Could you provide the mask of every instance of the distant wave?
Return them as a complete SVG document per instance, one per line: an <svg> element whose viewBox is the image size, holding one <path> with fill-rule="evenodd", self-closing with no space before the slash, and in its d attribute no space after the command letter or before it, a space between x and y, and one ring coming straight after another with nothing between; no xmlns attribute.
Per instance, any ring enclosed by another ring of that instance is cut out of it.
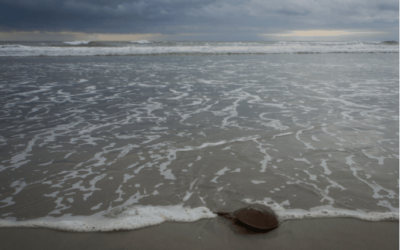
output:
<svg viewBox="0 0 400 250"><path fill-rule="evenodd" d="M5 45L0 45L0 48L13 48L20 47L23 45L13 44L3 44Z"/></svg>
<svg viewBox="0 0 400 250"><path fill-rule="evenodd" d="M138 44L152 44L153 42L146 40L140 40L138 41L131 41L131 43Z"/></svg>
<svg viewBox="0 0 400 250"><path fill-rule="evenodd" d="M396 41L384 41L381 43L385 44L389 44L396 45L400 44Z"/></svg>
<svg viewBox="0 0 400 250"><path fill-rule="evenodd" d="M282 41L276 43L282 45L294 44L309 45L313 46L320 45L334 45L338 46L343 45L378 45L382 43L384 43L380 41L300 41Z"/></svg>
<svg viewBox="0 0 400 250"><path fill-rule="evenodd" d="M152 42L145 40L133 41L130 43L141 44L141 46L128 46L130 45L117 46L105 43L98 43L86 41L64 42L64 43L75 46L33 46L11 45L0 45L0 56L120 56L143 55L223 55L250 54L311 54L334 53L399 53L399 48L398 44L391 42L360 42L356 41L350 42L271 42L267 43L257 42L238 43L232 42L175 42L151 44Z"/></svg>
<svg viewBox="0 0 400 250"><path fill-rule="evenodd" d="M65 44L72 45L85 45L90 43L92 41L74 41L72 42L64 42Z"/></svg>

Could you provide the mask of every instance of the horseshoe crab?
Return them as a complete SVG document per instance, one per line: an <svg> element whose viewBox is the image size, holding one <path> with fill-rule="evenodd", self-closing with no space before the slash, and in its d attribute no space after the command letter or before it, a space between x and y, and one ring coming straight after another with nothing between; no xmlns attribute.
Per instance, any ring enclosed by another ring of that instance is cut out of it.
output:
<svg viewBox="0 0 400 250"><path fill-rule="evenodd" d="M279 221L275 213L272 209L267 206L262 205L258 204L254 204L249 206L242 208L230 213L224 212L216 212L216 214L225 218L233 220L234 224L240 227L245 228L253 232L266 232L271 230L279 226Z"/></svg>

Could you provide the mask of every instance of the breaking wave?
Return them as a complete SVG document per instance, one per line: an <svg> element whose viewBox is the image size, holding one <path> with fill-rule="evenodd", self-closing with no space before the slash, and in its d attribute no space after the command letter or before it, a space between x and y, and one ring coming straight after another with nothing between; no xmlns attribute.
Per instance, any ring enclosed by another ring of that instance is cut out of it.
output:
<svg viewBox="0 0 400 250"><path fill-rule="evenodd" d="M109 42L96 43L95 46L89 46L94 42L86 41L63 42L64 46L58 45L45 46L17 45L10 44L4 45L0 45L0 56L10 57L11 56L21 57L28 56L122 56L145 55L224 55L247 54L300 54L341 53L399 53L399 48L398 43L392 42L360 42L356 41L350 42L156 42L145 40L138 41L113 43ZM71 46L65 46L66 44Z"/></svg>

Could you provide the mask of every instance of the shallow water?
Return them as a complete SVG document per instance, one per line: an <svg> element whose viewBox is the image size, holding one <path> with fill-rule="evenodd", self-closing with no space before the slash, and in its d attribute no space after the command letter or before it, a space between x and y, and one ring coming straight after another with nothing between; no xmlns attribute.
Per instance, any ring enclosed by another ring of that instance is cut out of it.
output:
<svg viewBox="0 0 400 250"><path fill-rule="evenodd" d="M101 230L108 221L129 221L132 228L159 223L160 219L189 221L193 219L214 216L210 211L231 211L247 203L268 203L288 217L354 216L372 220L391 219L398 220L399 118L399 68L398 53L388 54L329 54L202 56L174 56L15 58L0 59L0 102L2 106L0 118L0 211L1 225L10 225L15 221L40 220L58 224L61 220L90 221L101 219L104 223L92 230ZM131 228L121 222L106 228ZM68 230L85 226L74 224Z"/></svg>

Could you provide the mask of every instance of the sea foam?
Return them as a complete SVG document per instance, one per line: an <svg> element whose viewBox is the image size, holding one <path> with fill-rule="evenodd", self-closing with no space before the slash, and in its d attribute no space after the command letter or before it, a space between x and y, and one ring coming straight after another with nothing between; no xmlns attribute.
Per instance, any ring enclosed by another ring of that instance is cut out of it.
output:
<svg viewBox="0 0 400 250"><path fill-rule="evenodd" d="M247 204L260 204L268 206L272 208L281 220L303 219L318 218L354 218L369 221L399 221L399 212L398 208L394 209L390 212L369 212L359 209L354 210L342 209L336 208L331 205L319 206L312 208L308 210L298 209L286 209L282 206L284 202L280 204L276 202L269 198L265 198L264 200L257 200L247 199L241 200Z"/></svg>
<svg viewBox="0 0 400 250"><path fill-rule="evenodd" d="M126 230L131 230L156 225L166 221L187 222L191 222L203 219L216 217L217 216L206 207L188 208L181 205L173 206L137 206L129 208L118 207L104 211L88 216L75 216L68 214L56 218L49 216L32 220L18 221L14 218L0 219L0 227L14 227L37 228L38 227L77 232L102 232Z"/></svg>
<svg viewBox="0 0 400 250"><path fill-rule="evenodd" d="M176 205L174 206L137 206L129 208L118 207L99 212L89 216L74 216L70 214L66 214L60 217L56 217L48 216L41 218L23 221L18 221L12 217L0 219L0 227L44 228L69 231L74 232L103 232L127 230L132 230L160 224L167 221L184 222L191 222L203 219L208 219L215 218L217 215L205 207L189 208L182 205ZM369 221L399 221L399 216L398 212L368 212L357 209L353 211L335 208L329 205L316 207L309 210L297 209L285 209L282 205L288 205L288 201L279 204L267 198L263 200L257 200L245 199L241 202L245 204L260 204L270 206L282 221L296 219L323 218L354 218Z"/></svg>

